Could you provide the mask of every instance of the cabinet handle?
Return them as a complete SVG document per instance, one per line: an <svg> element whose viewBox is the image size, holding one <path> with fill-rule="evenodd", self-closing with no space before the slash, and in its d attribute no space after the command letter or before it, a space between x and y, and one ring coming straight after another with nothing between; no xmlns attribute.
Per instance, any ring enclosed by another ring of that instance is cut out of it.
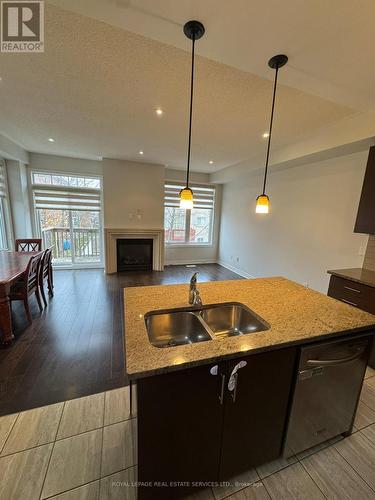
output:
<svg viewBox="0 0 375 500"><path fill-rule="evenodd" d="M358 293L361 293L361 291L348 286L344 286L345 289Z"/></svg>
<svg viewBox="0 0 375 500"><path fill-rule="evenodd" d="M236 400L237 389L238 379L238 374L237 372L234 376L234 388L232 392L232 398L234 404Z"/></svg>
<svg viewBox="0 0 375 500"><path fill-rule="evenodd" d="M224 394L226 377L224 374L220 373L221 381L221 385L219 397L220 404L223 405L224 403ZM211 375L216 376L219 374L219 366L217 365L213 365L215 366L211 367L210 372Z"/></svg>
<svg viewBox="0 0 375 500"><path fill-rule="evenodd" d="M223 374L221 374L221 388L219 398L220 404L223 405L224 403L224 396L225 384L226 376Z"/></svg>
<svg viewBox="0 0 375 500"><path fill-rule="evenodd" d="M236 364L231 373L228 384L228 390L231 392L233 403L236 401L236 397L238 380L238 370L247 366L247 361L243 360Z"/></svg>
<svg viewBox="0 0 375 500"><path fill-rule="evenodd" d="M358 307L358 304L355 303L350 301L343 298L339 299L344 302L353 306Z"/></svg>

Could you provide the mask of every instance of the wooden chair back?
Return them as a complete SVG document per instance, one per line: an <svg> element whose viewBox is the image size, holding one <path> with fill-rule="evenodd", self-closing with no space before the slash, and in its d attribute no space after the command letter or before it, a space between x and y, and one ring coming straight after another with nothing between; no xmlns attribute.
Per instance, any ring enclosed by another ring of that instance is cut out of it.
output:
<svg viewBox="0 0 375 500"><path fill-rule="evenodd" d="M31 294L38 286L41 261L43 254L39 254L31 258L28 265L26 272L27 279L26 280L26 290L28 294Z"/></svg>
<svg viewBox="0 0 375 500"><path fill-rule="evenodd" d="M42 248L42 240L40 239L16 239L15 245L17 253L18 252L25 252L40 251Z"/></svg>
<svg viewBox="0 0 375 500"><path fill-rule="evenodd" d="M26 314L29 324L32 324L32 317L29 305L28 297L34 292L41 312L43 308L40 295L39 282L41 269L40 269L42 253L38 253L38 254L30 258L25 273L22 278L19 279L11 286L9 294L10 301L22 300L25 308Z"/></svg>
<svg viewBox="0 0 375 500"><path fill-rule="evenodd" d="M47 277L50 271L50 268L52 264L52 248L47 248L42 255L41 266L41 271L40 276L41 274L41 278L43 281L43 278Z"/></svg>
<svg viewBox="0 0 375 500"><path fill-rule="evenodd" d="M41 296L45 306L47 306L47 302L44 287L44 282L47 281L48 285L48 291L50 296L53 296L53 283L52 260L52 248L48 248L43 252L40 265L39 278L39 288Z"/></svg>

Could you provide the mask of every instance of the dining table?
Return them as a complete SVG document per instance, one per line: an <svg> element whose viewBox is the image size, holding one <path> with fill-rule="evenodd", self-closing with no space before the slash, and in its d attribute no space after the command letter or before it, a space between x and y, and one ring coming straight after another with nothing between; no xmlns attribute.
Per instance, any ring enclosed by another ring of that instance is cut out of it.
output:
<svg viewBox="0 0 375 500"><path fill-rule="evenodd" d="M24 252L4 251L0 251L0 331L0 344L3 346L7 346L11 345L14 339L12 328L12 323L10 301L9 295L11 286L25 274L30 258L39 254L43 251Z"/></svg>

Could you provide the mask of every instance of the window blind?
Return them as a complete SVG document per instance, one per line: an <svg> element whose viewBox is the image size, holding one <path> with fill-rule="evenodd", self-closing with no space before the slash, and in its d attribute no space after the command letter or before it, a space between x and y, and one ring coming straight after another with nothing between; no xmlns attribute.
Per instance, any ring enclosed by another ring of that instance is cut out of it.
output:
<svg viewBox="0 0 375 500"><path fill-rule="evenodd" d="M0 161L0 197L4 198L7 197L7 191L6 174L5 163L2 161Z"/></svg>
<svg viewBox="0 0 375 500"><path fill-rule="evenodd" d="M63 209L87 211L100 211L101 203L100 189L77 188L64 186L34 185L33 190L34 201L36 209Z"/></svg>
<svg viewBox="0 0 375 500"><path fill-rule="evenodd" d="M190 186L194 194L194 208L199 208L214 209L215 195L215 188L210 186L191 184ZM166 182L164 188L164 206L178 208L180 204L180 200L179 195L180 191L186 186L181 183Z"/></svg>

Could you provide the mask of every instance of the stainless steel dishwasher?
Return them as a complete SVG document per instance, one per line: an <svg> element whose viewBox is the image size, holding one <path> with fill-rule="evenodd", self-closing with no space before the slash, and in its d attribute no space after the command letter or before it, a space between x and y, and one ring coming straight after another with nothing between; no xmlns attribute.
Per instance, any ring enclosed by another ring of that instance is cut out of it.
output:
<svg viewBox="0 0 375 500"><path fill-rule="evenodd" d="M352 426L366 367L372 336L367 336L323 343L308 347L301 348L299 365L284 449L285 456L298 453L341 434L350 433Z"/></svg>

